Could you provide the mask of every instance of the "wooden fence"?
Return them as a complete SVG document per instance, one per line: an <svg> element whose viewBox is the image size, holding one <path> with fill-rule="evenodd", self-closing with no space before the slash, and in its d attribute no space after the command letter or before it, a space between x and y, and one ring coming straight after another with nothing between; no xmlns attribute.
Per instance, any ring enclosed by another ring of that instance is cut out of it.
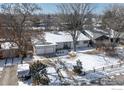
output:
<svg viewBox="0 0 124 93"><path fill-rule="evenodd" d="M86 73L94 72L94 73L98 71L105 71L109 69L119 68L120 67L124 66L124 63L117 63L117 64L106 66L101 67L99 68L95 68L94 66L94 68L90 70L84 71Z"/></svg>

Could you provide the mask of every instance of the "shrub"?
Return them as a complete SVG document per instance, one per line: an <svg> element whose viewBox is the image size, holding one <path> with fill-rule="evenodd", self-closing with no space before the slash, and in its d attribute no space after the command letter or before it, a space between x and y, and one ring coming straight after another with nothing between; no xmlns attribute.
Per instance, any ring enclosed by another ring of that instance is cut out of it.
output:
<svg viewBox="0 0 124 93"><path fill-rule="evenodd" d="M77 62L76 66L72 66L74 67L73 71L78 74L81 74L82 72L82 62L79 60L77 60Z"/></svg>
<svg viewBox="0 0 124 93"><path fill-rule="evenodd" d="M32 79L34 85L48 85L50 81L47 75L43 74L42 75L40 74L36 74Z"/></svg>
<svg viewBox="0 0 124 93"><path fill-rule="evenodd" d="M30 66L30 74L32 78L33 84L36 85L48 85L50 81L47 75L46 67L48 66L43 64L39 61L36 62L31 65Z"/></svg>
<svg viewBox="0 0 124 93"><path fill-rule="evenodd" d="M82 69L77 66L73 66L74 69L73 70L75 73L80 74L82 73Z"/></svg>
<svg viewBox="0 0 124 93"><path fill-rule="evenodd" d="M72 51L70 53L69 51L69 56L72 57L76 57L76 52Z"/></svg>
<svg viewBox="0 0 124 93"><path fill-rule="evenodd" d="M79 60L75 61L77 62L77 66L81 69L82 69L82 62Z"/></svg>
<svg viewBox="0 0 124 93"><path fill-rule="evenodd" d="M31 65L30 65L29 69L30 67L30 73L32 76L35 75L35 74L41 72L39 71L43 72L40 74L44 73L42 74L46 73L46 69L45 69L47 66L43 64L39 61L36 62Z"/></svg>

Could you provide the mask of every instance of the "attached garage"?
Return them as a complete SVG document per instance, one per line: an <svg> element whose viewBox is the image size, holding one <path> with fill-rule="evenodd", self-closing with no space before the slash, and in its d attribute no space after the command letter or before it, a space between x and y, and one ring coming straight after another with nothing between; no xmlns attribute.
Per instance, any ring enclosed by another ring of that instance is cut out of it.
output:
<svg viewBox="0 0 124 93"><path fill-rule="evenodd" d="M35 45L35 53L38 55L51 54L55 53L56 51L56 45L55 44L47 43L45 44L39 44Z"/></svg>

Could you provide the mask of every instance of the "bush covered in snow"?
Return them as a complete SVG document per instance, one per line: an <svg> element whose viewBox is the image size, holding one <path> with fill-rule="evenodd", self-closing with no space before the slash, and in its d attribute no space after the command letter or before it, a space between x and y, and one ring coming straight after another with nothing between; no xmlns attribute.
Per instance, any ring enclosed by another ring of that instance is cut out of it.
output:
<svg viewBox="0 0 124 93"><path fill-rule="evenodd" d="M72 57L76 57L76 52L72 51L70 53L69 51L69 56Z"/></svg>
<svg viewBox="0 0 124 93"><path fill-rule="evenodd" d="M77 60L77 65L76 66L72 66L74 67L73 71L78 74L81 74L82 72L82 62L79 60Z"/></svg>
<svg viewBox="0 0 124 93"><path fill-rule="evenodd" d="M46 69L47 65L45 65L39 61L36 62L30 65L30 72L32 79L33 84L36 85L48 85L50 81L49 82L49 78L48 78Z"/></svg>
<svg viewBox="0 0 124 93"><path fill-rule="evenodd" d="M34 77L32 79L34 85L48 85L50 81L47 75L45 74L38 74L34 75Z"/></svg>

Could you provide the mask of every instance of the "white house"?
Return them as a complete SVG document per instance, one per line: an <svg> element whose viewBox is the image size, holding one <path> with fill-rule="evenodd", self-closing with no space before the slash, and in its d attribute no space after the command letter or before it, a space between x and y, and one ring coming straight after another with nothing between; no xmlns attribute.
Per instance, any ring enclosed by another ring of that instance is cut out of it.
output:
<svg viewBox="0 0 124 93"><path fill-rule="evenodd" d="M69 33L63 32L53 32L49 33L51 32L46 32L45 35L45 40L48 42L50 42L57 45L56 48L57 49L64 49L68 48L72 49L73 47L73 42L72 37ZM86 47L88 44L88 42L90 39L81 33L80 34L77 41L77 45L75 46L80 47Z"/></svg>
<svg viewBox="0 0 124 93"><path fill-rule="evenodd" d="M62 31L53 31L49 32L45 32L44 39L45 39L45 43L42 43L44 42L40 40L40 41L35 42L35 44L34 44L36 51L35 49L37 55L38 54L53 54L57 52L58 51L65 50L69 50L73 48L73 41L72 37L69 33ZM79 36L77 40L77 44L76 46L77 48L81 48L88 47L89 43L93 40L94 45L95 44L97 43L95 43L98 38L101 38L106 39L103 37L107 36L105 37L109 37L109 33L106 31L96 28L95 27L93 31L85 30L85 33L83 34L80 32ZM113 37L113 33L111 33L111 38L113 38L112 35ZM84 35L86 32L88 35L89 36ZM124 34L123 34L121 38L124 36Z"/></svg>
<svg viewBox="0 0 124 93"><path fill-rule="evenodd" d="M45 54L49 54L56 53L57 50L70 49L74 48L73 47L73 42L72 38L70 34L65 32L57 32L51 31L53 32L45 32L45 34L44 38L46 42L44 43L41 41L37 41L37 42L35 41L34 45L35 49L35 53L39 55L41 54L41 55ZM80 34L78 38L76 47L78 48L83 47L87 47L90 39L81 33Z"/></svg>

